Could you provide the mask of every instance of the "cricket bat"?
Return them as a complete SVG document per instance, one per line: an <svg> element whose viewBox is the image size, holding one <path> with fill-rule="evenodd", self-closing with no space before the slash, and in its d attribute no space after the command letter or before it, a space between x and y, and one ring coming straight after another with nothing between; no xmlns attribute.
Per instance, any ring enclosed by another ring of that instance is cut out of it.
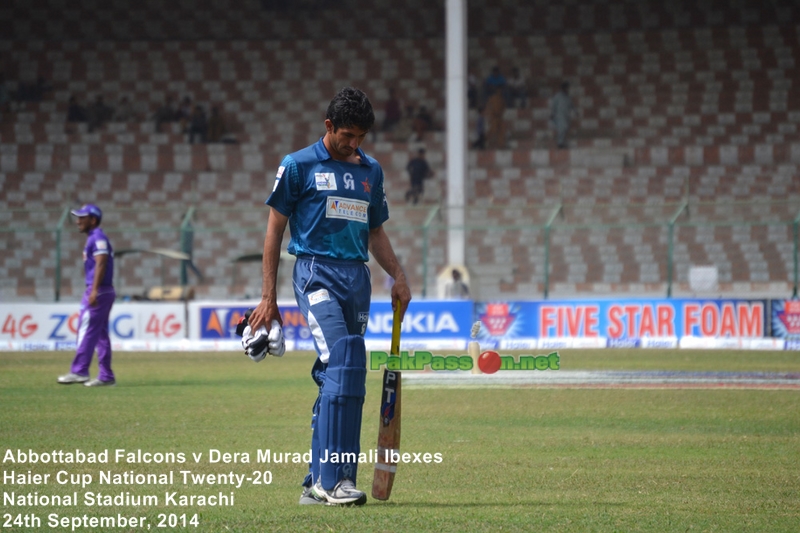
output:
<svg viewBox="0 0 800 533"><path fill-rule="evenodd" d="M388 500L391 493L396 470L400 444L401 430L401 372L385 369L383 376L377 449L378 456L375 466L372 490L372 497L378 500ZM400 305L398 301L393 317L392 335L389 355L400 356Z"/></svg>
<svg viewBox="0 0 800 533"><path fill-rule="evenodd" d="M471 340L468 345L468 353L472 359L473 365L471 372L473 374L483 374L478 365L480 354L480 346L477 340L477 336L480 330L481 322L477 320L473 325L471 331Z"/></svg>

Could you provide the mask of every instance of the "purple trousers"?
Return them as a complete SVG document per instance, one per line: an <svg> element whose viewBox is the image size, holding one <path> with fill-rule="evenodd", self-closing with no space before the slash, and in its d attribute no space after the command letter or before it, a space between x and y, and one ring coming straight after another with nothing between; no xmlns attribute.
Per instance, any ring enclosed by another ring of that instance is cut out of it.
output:
<svg viewBox="0 0 800 533"><path fill-rule="evenodd" d="M115 380L111 366L112 356L111 344L109 336L109 315L115 299L115 292L113 287L101 287L98 292L96 306L89 306L88 299L90 288L85 292L82 299L80 308L76 355L72 363L71 372L75 374L87 376L94 351L97 350L99 367L98 378L103 381Z"/></svg>

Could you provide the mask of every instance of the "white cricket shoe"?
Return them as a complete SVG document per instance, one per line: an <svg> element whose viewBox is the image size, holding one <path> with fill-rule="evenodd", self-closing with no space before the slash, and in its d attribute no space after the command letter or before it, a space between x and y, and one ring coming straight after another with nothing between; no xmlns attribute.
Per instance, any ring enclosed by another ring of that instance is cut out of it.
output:
<svg viewBox="0 0 800 533"><path fill-rule="evenodd" d="M89 381L89 376L84 376L73 373L68 373L57 378L57 382L61 384L67 384L84 383Z"/></svg>
<svg viewBox="0 0 800 533"><path fill-rule="evenodd" d="M341 479L331 491L326 491L321 485L320 480L313 486L312 491L317 498L325 500L330 504L339 505L362 505L366 503L367 497L365 493L356 489L352 480L346 479Z"/></svg>
<svg viewBox="0 0 800 533"><path fill-rule="evenodd" d="M108 381L104 381L96 378L96 379L91 380L84 383L84 386L89 387L112 386L116 384L114 379Z"/></svg>

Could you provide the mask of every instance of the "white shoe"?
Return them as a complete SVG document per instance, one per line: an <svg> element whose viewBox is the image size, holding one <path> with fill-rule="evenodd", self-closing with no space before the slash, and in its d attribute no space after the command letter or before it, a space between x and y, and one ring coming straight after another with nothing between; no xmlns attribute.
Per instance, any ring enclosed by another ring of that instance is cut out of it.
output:
<svg viewBox="0 0 800 533"><path fill-rule="evenodd" d="M317 498L327 501L329 504L342 505L362 505L366 503L367 497L365 493L356 489L353 481L346 479L341 479L331 491L326 491L321 485L320 480L313 486L312 491Z"/></svg>
<svg viewBox="0 0 800 533"><path fill-rule="evenodd" d="M67 384L84 383L89 381L89 376L84 376L73 373L68 373L57 378L57 382L61 384Z"/></svg>
<svg viewBox="0 0 800 533"><path fill-rule="evenodd" d="M312 487L305 487L303 491L299 500L299 505L330 505L326 500L317 496L314 492Z"/></svg>
<svg viewBox="0 0 800 533"><path fill-rule="evenodd" d="M92 379L94 380L84 382L84 386L88 387L111 386L115 386L115 381L114 379L107 381L103 381L99 379Z"/></svg>

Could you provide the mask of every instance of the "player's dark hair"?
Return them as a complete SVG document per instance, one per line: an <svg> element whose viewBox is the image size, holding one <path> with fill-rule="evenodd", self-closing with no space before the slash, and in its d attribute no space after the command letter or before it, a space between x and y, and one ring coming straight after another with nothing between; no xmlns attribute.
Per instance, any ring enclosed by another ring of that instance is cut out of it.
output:
<svg viewBox="0 0 800 533"><path fill-rule="evenodd" d="M335 130L344 127L356 127L366 131L370 130L374 124L375 118L372 106L366 94L362 91L356 88L350 87L345 87L334 97L327 108L326 119L331 121Z"/></svg>

